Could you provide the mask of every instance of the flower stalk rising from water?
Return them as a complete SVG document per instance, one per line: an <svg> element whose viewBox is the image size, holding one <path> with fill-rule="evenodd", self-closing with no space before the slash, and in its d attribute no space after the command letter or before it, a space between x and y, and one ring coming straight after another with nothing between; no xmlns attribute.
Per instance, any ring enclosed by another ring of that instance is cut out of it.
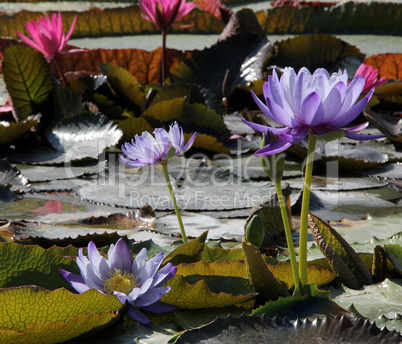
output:
<svg viewBox="0 0 402 344"><path fill-rule="evenodd" d="M141 169L149 165L160 164L162 167L172 201L178 221L184 243L188 242L180 213L173 190L168 172L167 164L169 158L183 154L191 147L197 134L195 132L186 144L183 131L176 121L170 127L169 132L162 128L156 128L154 132L154 136L147 132L143 132L141 136L136 135L134 139L130 143L126 143L121 147L122 151L127 157L120 157L123 162L137 169Z"/></svg>
<svg viewBox="0 0 402 344"><path fill-rule="evenodd" d="M193 2L186 2L186 0L139 0L139 4L143 13L144 18L154 23L162 32L162 45L161 68L162 85L164 84L166 77L166 37L169 27L176 21L180 19L193 10L195 6Z"/></svg>
<svg viewBox="0 0 402 344"><path fill-rule="evenodd" d="M117 296L122 304L130 304L128 314L134 319L142 323L148 325L152 323L139 309L155 313L162 313L175 310L178 307L161 302L160 300L163 295L170 291L170 286L163 287L164 284L176 274L177 268L168 263L160 269L159 268L163 260L163 251L147 261L147 251L144 247L139 253L133 261L128 248L124 240L120 238L115 245L110 245L107 259L102 256L97 249L94 243L90 242L88 246L88 257L84 257L82 248L79 249L78 256L76 261L82 275L76 275L60 268L61 274L71 285L77 292L82 293L92 288L96 289L104 294L113 294Z"/></svg>
<svg viewBox="0 0 402 344"><path fill-rule="evenodd" d="M73 33L77 17L75 16L72 24L67 34L64 33L61 14L60 12L58 13L53 13L50 18L47 13L45 18L40 18L36 21L33 20L25 24L25 28L32 39L17 31L17 33L24 43L42 53L48 62L53 61L64 83L66 83L66 80L57 61L56 55L59 53L73 53L86 51L83 49L74 49L64 50L68 41Z"/></svg>
<svg viewBox="0 0 402 344"><path fill-rule="evenodd" d="M368 123L359 124L350 128L343 128L358 116L367 104L375 89L369 90L367 94L358 102L366 82L365 78L358 75L348 84L347 71L339 71L330 75L324 68L317 69L312 75L307 68L303 68L296 74L293 68L285 68L283 75L279 79L275 71L265 84L263 90L266 105L252 92L252 96L263 113L271 120L283 126L283 128L274 128L245 121L250 127L259 132L264 133L268 130L278 138L270 142L255 153L256 156L271 155L284 151L294 143L298 143L308 135L309 142L303 192L300 229L299 250L299 272L300 280L303 285L307 285L307 232L311 182L317 136L326 139L331 139L345 136L351 139L364 140L379 138L384 135L360 135L355 133L367 127Z"/></svg>

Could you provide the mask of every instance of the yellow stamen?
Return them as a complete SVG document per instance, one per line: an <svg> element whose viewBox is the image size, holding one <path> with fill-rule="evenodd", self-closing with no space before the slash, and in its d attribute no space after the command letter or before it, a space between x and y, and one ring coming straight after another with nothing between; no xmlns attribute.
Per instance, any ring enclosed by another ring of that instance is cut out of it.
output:
<svg viewBox="0 0 402 344"><path fill-rule="evenodd" d="M125 272L115 268L115 270L109 273L109 278L104 280L104 292L108 294L113 294L114 290L115 291L121 292L127 295L136 287L138 286L137 280L136 276L130 273Z"/></svg>

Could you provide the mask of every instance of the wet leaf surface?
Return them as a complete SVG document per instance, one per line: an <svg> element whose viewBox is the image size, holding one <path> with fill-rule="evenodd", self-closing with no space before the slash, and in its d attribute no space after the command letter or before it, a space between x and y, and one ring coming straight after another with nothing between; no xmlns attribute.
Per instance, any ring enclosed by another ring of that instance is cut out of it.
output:
<svg viewBox="0 0 402 344"><path fill-rule="evenodd" d="M239 317L229 316L225 318L219 318L207 326L192 330L188 330L177 339L174 343L217 343L238 342L240 337L241 342L254 343L259 343L266 341L281 344L289 343L289 341L296 341L299 343L311 343L315 341L338 341L342 340L346 343L357 343L361 344L378 341L376 336L390 343L398 343L400 340L400 335L386 330L381 330L377 327L365 322L362 318L352 321L345 317L327 318L318 319L314 321L307 320L303 321L299 320L295 323L291 322L286 318L285 319L243 315Z"/></svg>
<svg viewBox="0 0 402 344"><path fill-rule="evenodd" d="M337 289L332 288L331 291L332 300L342 307L352 309L357 311L363 316L373 321L377 321L382 316L384 316L391 320L398 320L393 323L387 322L386 324L389 329L395 328L399 331L401 331L402 325L400 316L402 300L402 295L400 292L401 284L401 280L391 280L387 279L380 283L369 286L366 286L360 290L354 290L344 287Z"/></svg>
<svg viewBox="0 0 402 344"><path fill-rule="evenodd" d="M50 292L37 287L25 286L27 287L0 289L0 301L3 306L1 308L0 341L10 343L24 343L28 342L33 344L46 343L50 344L61 340L65 341L91 331L96 332L118 319L117 315L122 306L117 297L111 295L107 296L102 294L95 290L90 290L82 294L74 294L64 289L59 289Z"/></svg>

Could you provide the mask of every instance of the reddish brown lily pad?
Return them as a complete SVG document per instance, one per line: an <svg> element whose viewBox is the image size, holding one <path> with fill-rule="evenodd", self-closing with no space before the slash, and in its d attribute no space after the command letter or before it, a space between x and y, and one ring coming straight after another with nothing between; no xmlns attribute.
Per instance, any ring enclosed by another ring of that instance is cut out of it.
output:
<svg viewBox="0 0 402 344"><path fill-rule="evenodd" d="M83 70L99 73L98 65L109 63L117 66L121 66L125 68L137 78L139 82L146 84L159 83L160 73L161 47L150 52L145 50L135 49L94 49L83 53L71 54L64 54L59 56L59 62L64 72ZM191 56L191 52L184 52L168 48L167 53L167 63L170 72L183 60Z"/></svg>
<svg viewBox="0 0 402 344"><path fill-rule="evenodd" d="M374 67L374 68L379 70L379 77L384 77L388 79L397 80L402 80L402 53L395 54L393 53L383 53L385 54L373 55L365 59L364 62L366 64Z"/></svg>

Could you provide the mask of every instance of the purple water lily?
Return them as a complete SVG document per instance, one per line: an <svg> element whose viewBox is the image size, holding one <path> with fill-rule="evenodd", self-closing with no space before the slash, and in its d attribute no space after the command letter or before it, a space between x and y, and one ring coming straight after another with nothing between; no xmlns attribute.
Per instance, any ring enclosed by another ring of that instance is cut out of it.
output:
<svg viewBox="0 0 402 344"><path fill-rule="evenodd" d="M370 90L366 96L358 102L357 101L365 85L365 78L357 75L348 86L348 76L346 71L339 71L331 75L323 68L317 69L312 75L307 68L302 67L297 75L293 68L287 67L279 80L274 69L273 75L268 77L268 81L264 85L263 92L266 102L266 106L252 91L252 96L263 113L272 120L285 127L283 128L273 128L243 120L244 122L258 132L265 132L269 129L272 134L278 136L277 140L258 150L255 155L257 156L274 154L285 150L293 143L297 143L306 137L310 130L316 137L338 131L343 131L346 137L358 140L365 140L383 137L383 135L360 135L355 133L367 127L368 123L364 123L347 129L343 128L355 119L365 107L373 94L374 89Z"/></svg>
<svg viewBox="0 0 402 344"><path fill-rule="evenodd" d="M99 290L102 294L113 294L117 296L122 304L130 304L128 314L134 319L144 324L148 325L152 322L138 309L140 308L146 311L157 313L161 313L175 310L177 307L160 301L161 297L170 290L170 286L162 287L165 283L175 275L177 268L173 267L171 263L167 263L163 268L159 269L163 259L163 251L147 261L147 251L144 247L133 261L127 245L123 239L119 239L115 245L111 244L108 253L108 259L104 258L98 251L94 243L90 242L88 246L88 258L83 256L82 248L78 251L77 263L80 269L81 275L77 275L64 270L60 269L61 274L72 286L77 292L82 293L92 288Z"/></svg>
<svg viewBox="0 0 402 344"><path fill-rule="evenodd" d="M162 128L156 128L154 131L154 136L147 132L143 132L141 136L135 135L135 138L131 142L131 144L127 142L121 147L122 151L129 159L124 157L120 157L123 162L136 168L141 168L150 165L162 162L173 156L184 154L192 145L196 137L197 133L193 134L189 141L185 144L183 129L179 126L177 122L174 122L170 127L169 132Z"/></svg>

